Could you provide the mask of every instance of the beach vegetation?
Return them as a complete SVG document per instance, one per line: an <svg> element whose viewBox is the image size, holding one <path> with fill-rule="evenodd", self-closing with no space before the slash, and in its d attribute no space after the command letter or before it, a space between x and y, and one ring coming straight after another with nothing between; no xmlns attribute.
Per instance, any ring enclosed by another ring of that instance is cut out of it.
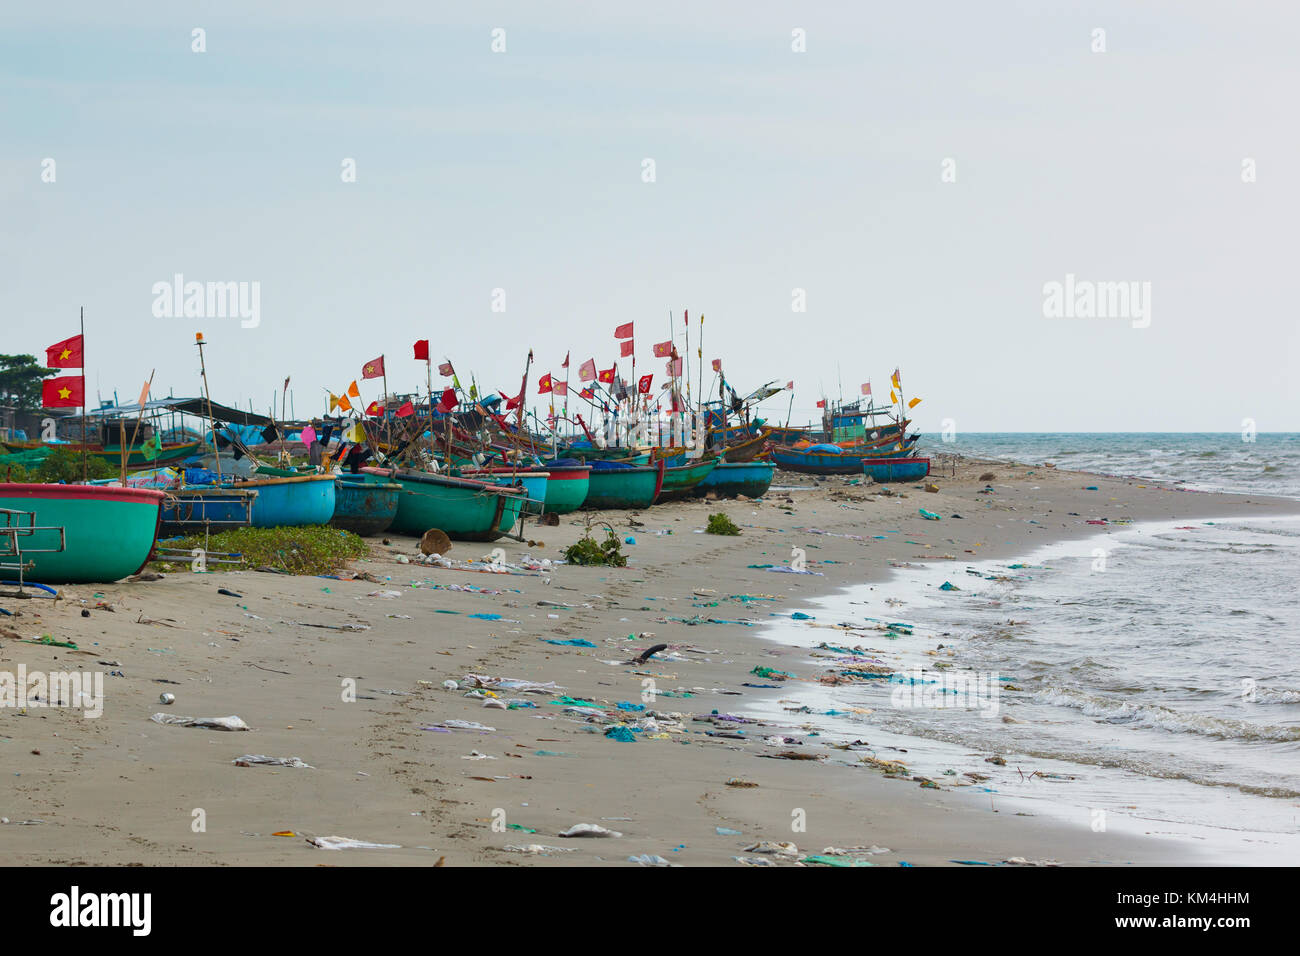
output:
<svg viewBox="0 0 1300 956"><path fill-rule="evenodd" d="M166 540L166 546L173 549L186 550L203 547L208 551L238 556L247 568L264 568L296 575L327 574L343 568L347 561L368 556L369 548L362 538L351 532L325 526L302 526L296 527L261 528L244 527L225 531L205 537L201 534Z"/></svg>
<svg viewBox="0 0 1300 956"><path fill-rule="evenodd" d="M736 536L741 534L741 530L729 517L721 513L709 515L705 533L717 535Z"/></svg>

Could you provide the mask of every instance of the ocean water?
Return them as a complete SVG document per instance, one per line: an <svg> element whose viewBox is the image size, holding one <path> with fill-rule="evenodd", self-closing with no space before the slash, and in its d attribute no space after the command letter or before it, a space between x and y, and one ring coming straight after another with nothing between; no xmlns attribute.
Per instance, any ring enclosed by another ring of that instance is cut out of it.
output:
<svg viewBox="0 0 1300 956"><path fill-rule="evenodd" d="M1031 463L1051 463L1058 467L1104 474L1142 477L1201 490L1262 493L1300 497L1300 433L959 433L950 442L937 435L922 436L922 454L954 453L975 457Z"/></svg>
<svg viewBox="0 0 1300 956"><path fill-rule="evenodd" d="M1202 851L1207 862L1279 863L1300 861L1300 552L1300 508L1295 519L1241 519L1113 526L1086 540L1050 545L1006 561L944 562L898 570L883 584L857 586L806 607L813 620L775 619L766 636L812 649L821 643L867 649L865 656L813 649L816 659L785 658L799 677L814 676L833 659L840 668L871 663L890 670L890 676L837 687L790 683L765 715L804 720L838 742L864 741L869 754L896 761L993 809L1051 815L1079 828L1140 832ZM1065 446L1077 436L974 436L956 449L966 454L1148 476L1198 487L1294 494L1300 490L1300 445L1294 436L1265 436L1245 451L1225 436L1129 436L1090 436L1077 453ZM968 675L980 682L971 696L955 678ZM1279 471L1258 468L1266 458L1285 463ZM984 762L997 753L1006 766Z"/></svg>

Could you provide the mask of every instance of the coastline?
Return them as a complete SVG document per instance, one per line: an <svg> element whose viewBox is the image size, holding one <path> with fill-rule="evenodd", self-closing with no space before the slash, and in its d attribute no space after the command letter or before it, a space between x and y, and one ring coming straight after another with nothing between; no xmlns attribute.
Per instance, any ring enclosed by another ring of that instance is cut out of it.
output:
<svg viewBox="0 0 1300 956"><path fill-rule="evenodd" d="M887 582L894 563L1013 559L1055 542L1086 540L1107 529L1088 520L1175 521L1300 514L1295 499L1160 488L1142 480L967 459L929 495L916 486L873 486L778 475L777 486L806 485L808 490L770 494L761 502L686 502L638 513L593 513L635 540L625 569L563 567L507 574L399 563L397 555L415 555L414 540L393 536L353 569L372 573L381 583L238 572L176 573L159 582L69 587L56 606L32 600L4 624L28 638L41 633L80 644L76 651L2 640L0 668L98 667L125 675L105 678L105 715L91 721L70 710L0 711L0 750L12 770L0 791L0 816L43 823L3 828L7 864L266 864L413 865L626 863L631 855L652 854L682 865L730 865L757 841L793 841L803 855L831 847L883 846L891 851L863 857L876 865L1051 859L1066 864L1215 863L1186 841L1079 827L981 804L959 790L888 778L810 737L790 748L825 760L780 760L761 738L778 733L802 738L798 717L733 737L736 722L692 716L739 714L799 687L749 688L755 666L794 671L807 649L763 640L755 628L838 590ZM660 692L650 710L688 715L625 744L551 701L566 693L615 714L618 701L637 702L648 677ZM441 686L469 673L558 683L556 694L517 694L537 706L503 711ZM552 559L583 532L582 514L526 532L544 546L497 541L514 565L524 553ZM160 711L193 716L239 715L255 731L234 733L158 725L147 718ZM398 845L402 848L323 852L304 841L325 834ZM301 757L312 769L232 765L242 753ZM692 533L719 510L743 528L737 539ZM556 834L575 823L595 823L624 833L613 839L566 839ZM674 656L641 666L607 666L665 641ZM796 546L805 549L811 575L772 574ZM497 728L490 732L420 730L447 720L475 721ZM457 543L447 557L458 562L485 556L494 546ZM567 849L549 856L501 849L530 843ZM355 678L358 700L344 703L339 686ZM193 831L194 810L204 810L206 832ZM163 689L177 697L170 709L157 703ZM942 514L940 522L922 519L919 507ZM682 622L697 617L755 624ZM741 595L774 595L771 601L729 599ZM593 648L543 643L576 639ZM995 494L980 494L990 470ZM728 787L733 777L759 786ZM801 814L807 830L791 832Z"/></svg>

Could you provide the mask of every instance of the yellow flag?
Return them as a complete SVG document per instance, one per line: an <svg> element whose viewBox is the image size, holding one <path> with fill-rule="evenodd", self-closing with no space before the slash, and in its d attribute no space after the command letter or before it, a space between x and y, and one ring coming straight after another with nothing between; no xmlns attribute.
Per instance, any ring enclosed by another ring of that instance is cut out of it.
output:
<svg viewBox="0 0 1300 956"><path fill-rule="evenodd" d="M901 389L901 384L899 378L899 373L897 369L891 376L892 384L895 389Z"/></svg>
<svg viewBox="0 0 1300 956"><path fill-rule="evenodd" d="M352 424L349 428L345 430L344 437L345 441L353 443L359 443L365 440L365 433L361 424L358 422Z"/></svg>
<svg viewBox="0 0 1300 956"><path fill-rule="evenodd" d="M908 402L909 409L914 407L921 402L921 398L914 398Z"/></svg>
<svg viewBox="0 0 1300 956"><path fill-rule="evenodd" d="M890 395L891 399L891 403L896 403L898 400L896 393L891 389Z"/></svg>
<svg viewBox="0 0 1300 956"><path fill-rule="evenodd" d="M332 414L338 407L340 403L340 398L331 392L329 395L329 412Z"/></svg>

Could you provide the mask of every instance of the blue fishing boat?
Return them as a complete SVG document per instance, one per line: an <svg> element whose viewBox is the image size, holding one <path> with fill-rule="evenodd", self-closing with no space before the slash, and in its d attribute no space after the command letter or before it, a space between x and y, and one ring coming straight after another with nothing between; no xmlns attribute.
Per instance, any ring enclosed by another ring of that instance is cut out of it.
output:
<svg viewBox="0 0 1300 956"><path fill-rule="evenodd" d="M867 460L863 462L863 473L877 482L912 481L920 480L928 476L930 471L930 458L909 457L911 458L894 458Z"/></svg>
<svg viewBox="0 0 1300 956"><path fill-rule="evenodd" d="M847 448L831 444L818 444L799 450L778 447L774 447L771 454L777 465L784 470L817 475L844 474L862 474L864 463L875 460L908 458L917 440L913 435L905 443L899 442L886 446L868 448L851 446Z"/></svg>
<svg viewBox="0 0 1300 956"><path fill-rule="evenodd" d="M336 477L331 474L313 474L285 477L270 477L231 481L218 486L227 489L257 490L258 494L252 508L252 526L258 528L281 527L328 524L333 516L336 503Z"/></svg>
<svg viewBox="0 0 1300 956"><path fill-rule="evenodd" d="M356 474L340 474L335 489L335 506L333 515L329 522L330 526L353 532L363 537L381 534L391 526L396 516L402 487L400 483L382 476L360 473Z"/></svg>
<svg viewBox="0 0 1300 956"><path fill-rule="evenodd" d="M524 514L542 514L545 504L550 475L548 471L531 469L527 470L500 467L478 470L461 469L460 475L469 479L514 488L518 494L521 489L527 500L524 506Z"/></svg>
<svg viewBox="0 0 1300 956"><path fill-rule="evenodd" d="M772 461L750 461L746 462L721 462L693 489L695 496L700 497L712 492L721 497L744 497L758 498L765 494L770 486L776 466Z"/></svg>
<svg viewBox="0 0 1300 956"><path fill-rule="evenodd" d="M199 486L180 489L167 489L161 511L160 532L170 535L181 535L199 532L218 532L251 525L253 502L258 496L258 490Z"/></svg>

